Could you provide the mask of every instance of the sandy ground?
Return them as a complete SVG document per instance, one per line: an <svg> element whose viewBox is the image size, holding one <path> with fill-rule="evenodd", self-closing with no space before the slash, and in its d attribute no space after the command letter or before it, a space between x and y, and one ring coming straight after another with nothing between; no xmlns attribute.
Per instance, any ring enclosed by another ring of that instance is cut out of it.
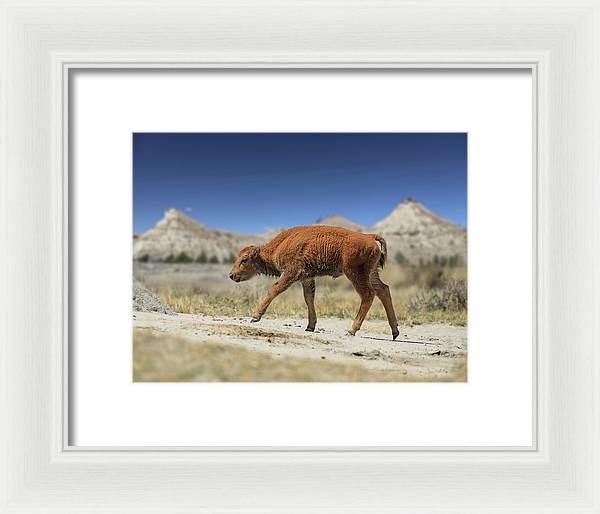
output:
<svg viewBox="0 0 600 514"><path fill-rule="evenodd" d="M245 317L215 317L185 314L168 315L159 313L134 312L133 326L137 329L148 329L155 333L182 337L198 343L215 342L235 346L278 357L298 357L333 362L358 364L368 369L395 371L410 378L435 381L440 379L466 381L467 337L467 328L440 324L428 324L411 327L400 327L400 335L396 342L392 340L389 327L385 321L365 321L362 330L354 336L345 335L351 320L332 318L319 318L315 333L305 332L305 320L290 318L271 318L267 316L257 323L250 323L250 319Z"/></svg>

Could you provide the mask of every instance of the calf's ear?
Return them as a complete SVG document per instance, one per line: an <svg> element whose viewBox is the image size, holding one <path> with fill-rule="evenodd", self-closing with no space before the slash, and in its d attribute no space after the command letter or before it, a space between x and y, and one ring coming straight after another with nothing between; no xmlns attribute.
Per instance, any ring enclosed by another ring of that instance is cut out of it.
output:
<svg viewBox="0 0 600 514"><path fill-rule="evenodd" d="M253 249L252 254L251 252L251 257L254 258L258 257L260 252L260 248L259 246L255 246Z"/></svg>

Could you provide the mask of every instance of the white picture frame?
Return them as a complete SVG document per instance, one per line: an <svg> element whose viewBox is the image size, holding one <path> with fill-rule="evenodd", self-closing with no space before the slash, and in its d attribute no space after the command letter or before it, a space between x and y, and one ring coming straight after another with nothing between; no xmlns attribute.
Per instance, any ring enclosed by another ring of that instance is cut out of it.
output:
<svg viewBox="0 0 600 514"><path fill-rule="evenodd" d="M66 2L38 0L25 3L7 1L0 8L0 22L3 29L0 144L1 273L0 320L3 335L0 350L1 409L0 414L0 512L280 512L541 512L600 513L600 429L599 292L600 222L596 199L600 187L599 2L465 2L435 0L424 4L397 1L257 2ZM529 449L374 451L368 450L240 451L155 448L79 449L68 445L66 340L68 335L68 160L67 87L70 68L107 68L334 68L527 68L533 70L535 106L534 162L536 181L536 339L537 445Z"/></svg>

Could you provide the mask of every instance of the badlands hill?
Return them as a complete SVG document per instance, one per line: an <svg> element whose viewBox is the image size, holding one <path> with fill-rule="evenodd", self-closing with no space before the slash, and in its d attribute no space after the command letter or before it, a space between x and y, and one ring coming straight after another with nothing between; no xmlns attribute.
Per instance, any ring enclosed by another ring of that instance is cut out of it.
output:
<svg viewBox="0 0 600 514"><path fill-rule="evenodd" d="M399 250L409 261L414 263L431 261L436 257L448 257L457 256L461 262L466 263L467 253L467 230L460 226L438 216L419 203L409 198L402 202L385 218L374 224L371 228L373 232L382 234L386 239L390 252L394 257Z"/></svg>
<svg viewBox="0 0 600 514"><path fill-rule="evenodd" d="M380 233L386 239L391 260L400 252L409 261L415 264L432 261L437 257L458 257L459 261L465 263L467 256L467 230L438 216L416 201L409 198L402 202L386 217L370 227L364 226L337 215L318 219L315 224L338 226L365 233ZM271 239L284 229L273 228L260 235L250 236L210 228L192 219L177 209L170 209L154 228L133 238L133 259L146 259L158 261L184 253L194 260L202 254L209 259L215 258L222 262L237 254L241 248L250 244L262 243Z"/></svg>
<svg viewBox="0 0 600 514"><path fill-rule="evenodd" d="M342 216L336 215L331 216L324 217L316 220L316 225L336 226L341 227L358 232L366 232L366 227L353 222Z"/></svg>
<svg viewBox="0 0 600 514"><path fill-rule="evenodd" d="M228 260L232 255L236 256L242 247L265 240L257 236L249 236L210 228L192 219L178 209L173 208L165 212L163 218L151 229L135 238L133 242L133 259L148 259L154 261L166 260L170 256L176 256L184 253L193 259L203 254L209 259L215 257L221 262Z"/></svg>

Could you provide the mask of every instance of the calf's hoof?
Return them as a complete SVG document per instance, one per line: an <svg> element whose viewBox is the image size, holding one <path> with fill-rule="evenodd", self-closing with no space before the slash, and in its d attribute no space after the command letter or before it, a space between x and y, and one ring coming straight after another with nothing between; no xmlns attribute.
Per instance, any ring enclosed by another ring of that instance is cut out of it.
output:
<svg viewBox="0 0 600 514"><path fill-rule="evenodd" d="M261 320L261 316L253 316L250 321L254 323L255 322L257 322Z"/></svg>
<svg viewBox="0 0 600 514"><path fill-rule="evenodd" d="M356 332L352 330L348 330L346 333L346 335L350 336L354 336Z"/></svg>
<svg viewBox="0 0 600 514"><path fill-rule="evenodd" d="M309 326L304 330L308 332L313 332L315 331L315 327L311 327Z"/></svg>
<svg viewBox="0 0 600 514"><path fill-rule="evenodd" d="M397 336L398 338L399 333L400 332L396 329L392 331L393 340L396 340Z"/></svg>

